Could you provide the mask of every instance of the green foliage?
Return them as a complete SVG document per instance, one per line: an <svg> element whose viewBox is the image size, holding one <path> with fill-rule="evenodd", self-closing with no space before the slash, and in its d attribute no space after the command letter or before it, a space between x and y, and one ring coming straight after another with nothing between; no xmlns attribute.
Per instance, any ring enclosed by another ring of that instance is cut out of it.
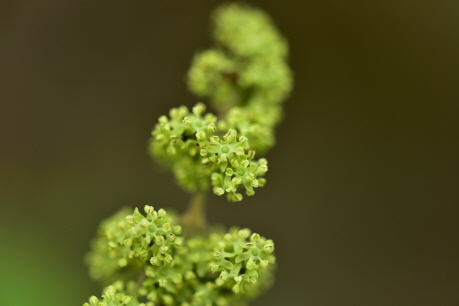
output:
<svg viewBox="0 0 459 306"><path fill-rule="evenodd" d="M171 109L169 116L161 116L152 133L149 152L162 164L172 170L179 185L195 195L187 213L180 217L161 209L145 206L145 216L136 209L124 209L102 222L98 234L87 257L91 276L106 286L101 297L92 296L84 306L113 306L117 305L138 306L243 306L272 283L275 258L273 254L274 242L246 229L232 228L227 232L216 227L207 228L203 213L203 193L211 188L216 195L227 194L228 201L242 201L241 189L250 196L255 193L254 189L265 184L264 175L267 171L267 160L263 158L255 159L256 152L266 152L274 143L274 128L282 117L280 105L291 89L291 73L286 63L287 45L266 14L259 10L240 4L232 4L220 7L213 16L215 48L197 54L188 73L188 84L191 91L212 104L218 114L207 113L204 103L198 103L190 110L184 106Z"/></svg>

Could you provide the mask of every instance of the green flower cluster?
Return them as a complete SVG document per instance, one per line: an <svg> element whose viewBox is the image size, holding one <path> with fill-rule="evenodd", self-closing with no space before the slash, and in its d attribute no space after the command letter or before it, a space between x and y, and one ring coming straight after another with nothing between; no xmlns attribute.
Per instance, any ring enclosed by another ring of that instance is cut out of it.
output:
<svg viewBox="0 0 459 306"><path fill-rule="evenodd" d="M229 4L218 9L214 16L214 32L215 48L197 54L188 73L188 85L193 92L213 105L218 116L208 113L203 103L196 104L191 111L185 106L171 109L168 116L161 116L153 131L149 147L151 154L174 172L180 187L195 194L187 212L180 218L162 209L156 210L151 206L144 206L145 215L137 210L124 209L101 223L98 237L92 242L92 249L87 258L91 276L106 286L101 297L92 296L84 306L244 306L272 283L275 258L273 254L274 242L246 229L232 228L229 232L207 227L204 215L204 191L211 188L216 195L227 194L228 201L242 201L241 189L250 196L255 193L254 188L265 185L264 175L268 169L266 158L255 159L255 152L266 152L274 143L274 128L282 117L280 105L290 92L292 76L286 62L288 46L265 13L242 4Z"/></svg>
<svg viewBox="0 0 459 306"><path fill-rule="evenodd" d="M155 211L153 207L147 205L144 209L147 216L143 216L137 209L130 215L128 209L122 210L112 217L101 224L99 232L99 237L93 241L92 247L94 251L88 256L88 262L90 265L90 273L93 278L104 281L106 280L110 281L112 276L116 279L124 279L123 274L128 271L135 270L147 259L153 264L158 265L169 265L172 261L172 251L174 247L180 246L183 242L183 238L179 236L182 230L179 225L171 226L171 216L162 209Z"/></svg>
<svg viewBox="0 0 459 306"><path fill-rule="evenodd" d="M215 194L220 195L226 194L229 201L242 201L242 194L237 192L241 187L245 187L247 196L255 193L254 188L265 185L265 179L260 177L268 170L266 159L254 160L255 152L250 149L247 137L237 135L237 130L231 129L220 138L215 124L217 120L215 116L211 114L204 115L205 107L203 103L199 103L190 111L184 106L170 110L170 118L162 116L152 133L153 137L150 148L153 155L165 164L171 165L179 184L186 190L193 192L207 189L209 185L209 176Z"/></svg>
<svg viewBox="0 0 459 306"><path fill-rule="evenodd" d="M257 234L250 235L250 230L233 228L227 234L216 229L207 236L194 236L185 239L179 236L181 229L173 216L161 209L156 211L150 206L145 206L145 217L136 209L131 215L126 211L120 212L102 222L99 237L95 239L89 262L93 277L105 283L110 283L114 279L112 274L116 274L117 281L105 288L101 300L93 295L84 306L112 306L117 305L140 306L168 305L189 306L209 306L244 305L247 300L255 296L271 283L274 259L271 254L274 248L273 241L264 239ZM137 274L124 274L121 278L119 271L127 268L130 264Z"/></svg>
<svg viewBox="0 0 459 306"><path fill-rule="evenodd" d="M220 114L226 115L218 125L221 130L235 129L242 135L249 139L251 149L260 153L265 152L274 144L274 128L282 118L282 111L280 105L288 95L292 87L292 74L286 62L288 51L287 43L277 30L268 16L262 11L243 5L234 3L221 8L214 14L214 29L213 36L216 47L197 54L188 73L188 83L190 90L200 97L207 98L211 101Z"/></svg>
<svg viewBox="0 0 459 306"><path fill-rule="evenodd" d="M278 32L267 15L261 11L242 4L230 4L217 10L214 16L214 32L215 48L201 52L195 56L188 74L189 89L200 97L209 99L217 111L219 118L212 114L204 114L205 107L202 103L196 104L191 114L185 106L172 109L169 118L162 116L154 129L150 147L151 152L158 160L172 169L180 186L186 190L192 192L207 190L212 185L215 194L220 195L226 193L229 201L240 201L243 195L237 190L243 186L247 195L253 195L255 187L263 186L266 180L258 178L267 171L267 163L265 159L254 161L255 152L264 153L275 143L274 128L282 117L281 103L285 100L291 89L292 78L290 70L286 62L288 50L287 43Z"/></svg>

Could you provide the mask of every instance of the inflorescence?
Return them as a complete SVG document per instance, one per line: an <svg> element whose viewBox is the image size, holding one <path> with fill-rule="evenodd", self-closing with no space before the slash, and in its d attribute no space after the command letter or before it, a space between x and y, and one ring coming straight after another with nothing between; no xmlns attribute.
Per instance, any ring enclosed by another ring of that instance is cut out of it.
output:
<svg viewBox="0 0 459 306"><path fill-rule="evenodd" d="M289 94L292 84L291 72L286 62L288 49L285 39L280 35L268 16L260 10L241 4L229 4L217 9L213 16L215 48L196 54L188 74L188 88L215 109L216 115L207 112L204 103L198 103L190 110L185 106L171 109L168 116L161 116L153 131L149 146L150 152L160 163L172 170L179 185L187 191L197 194L210 189L217 195L226 194L229 201L242 201L242 190L251 197L255 192L254 188L265 186L264 176L268 169L266 158L255 158L256 154L264 153L275 144L274 129L282 117L281 104ZM137 306L243 306L272 283L275 259L273 242L248 229L231 228L228 232L216 227L209 227L201 231L192 231L194 215L183 218L162 209L156 210L147 204L143 214L137 209L123 209L102 222L87 259L91 276L106 286L100 298L93 296L82 306L114 306L118 305Z"/></svg>

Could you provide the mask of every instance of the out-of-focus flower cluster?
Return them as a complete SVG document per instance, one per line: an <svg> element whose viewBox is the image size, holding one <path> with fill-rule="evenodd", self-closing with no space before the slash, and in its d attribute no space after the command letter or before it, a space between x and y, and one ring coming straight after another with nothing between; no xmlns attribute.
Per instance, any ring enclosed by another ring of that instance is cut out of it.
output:
<svg viewBox="0 0 459 306"><path fill-rule="evenodd" d="M255 193L254 188L264 185L266 179L260 178L267 170L267 159L255 160L255 154L265 152L275 144L274 129L282 117L281 104L289 94L292 86L291 72L286 62L288 51L287 43L274 26L268 16L260 10L239 4L230 4L217 10L214 16L214 35L215 47L197 54L188 73L188 83L190 90L200 97L209 100L219 117L209 113L204 115L205 108L202 103L198 103L191 112L184 106L172 109L168 117L162 116L153 131L150 149L153 156L172 169L180 186L190 192L206 190L212 185L215 194L220 195L227 193L228 201L239 201L243 198L239 190L243 186L248 196Z"/></svg>
<svg viewBox="0 0 459 306"><path fill-rule="evenodd" d="M105 288L101 299L93 296L83 305L100 306L124 305L133 306L176 305L182 306L241 305L271 284L273 267L275 260L273 255L274 245L272 241L266 239L255 233L251 234L250 230L233 228L227 233L217 230L210 231L208 235L185 238L180 236L181 228L176 222L175 217L162 209L156 211L150 206L145 206L145 217L136 208L133 213L125 210L103 221L100 228L99 235L94 241L92 249L88 257L92 276L96 279L110 285Z"/></svg>

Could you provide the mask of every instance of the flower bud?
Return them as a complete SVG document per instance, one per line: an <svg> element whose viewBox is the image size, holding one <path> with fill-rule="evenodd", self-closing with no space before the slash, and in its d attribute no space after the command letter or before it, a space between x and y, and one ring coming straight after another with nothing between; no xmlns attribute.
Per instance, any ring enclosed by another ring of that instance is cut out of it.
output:
<svg viewBox="0 0 459 306"><path fill-rule="evenodd" d="M203 103L200 102L196 104L192 109L193 114L198 115L199 115L205 112L206 107L205 106Z"/></svg>
<svg viewBox="0 0 459 306"><path fill-rule="evenodd" d="M214 263L210 264L210 270L213 272L217 272L219 267L219 265Z"/></svg>
<svg viewBox="0 0 459 306"><path fill-rule="evenodd" d="M215 187L213 190L214 193L219 196L223 195L225 192L223 188L219 187Z"/></svg>
<svg viewBox="0 0 459 306"><path fill-rule="evenodd" d="M272 253L274 249L274 245L271 243L266 243L263 248L264 252L268 254Z"/></svg>
<svg viewBox="0 0 459 306"><path fill-rule="evenodd" d="M153 257L150 259L150 263L155 266L159 266L160 265L160 261L155 257Z"/></svg>
<svg viewBox="0 0 459 306"><path fill-rule="evenodd" d="M146 205L144 206L144 210L146 214L150 214L154 209L152 206Z"/></svg>
<svg viewBox="0 0 459 306"><path fill-rule="evenodd" d="M174 234L179 235L181 233L182 229L180 225L175 225L173 228L173 230Z"/></svg>
<svg viewBox="0 0 459 306"><path fill-rule="evenodd" d="M127 216L126 217L126 221L127 223L132 225L133 224L135 223L134 216L130 215L129 215Z"/></svg>
<svg viewBox="0 0 459 306"><path fill-rule="evenodd" d="M99 305L99 301L97 297L93 295L94 296L91 296L89 300L91 305L91 306L95 306Z"/></svg>
<svg viewBox="0 0 459 306"><path fill-rule="evenodd" d="M162 218L166 216L167 214L167 213L164 209L160 208L162 209L159 209L158 214L158 216Z"/></svg>
<svg viewBox="0 0 459 306"><path fill-rule="evenodd" d="M131 300L132 298L129 296L124 296L122 300L122 301L124 304L128 304Z"/></svg>
<svg viewBox="0 0 459 306"><path fill-rule="evenodd" d="M165 232L169 232L171 230L171 226L170 223L165 223L162 228L163 231Z"/></svg>
<svg viewBox="0 0 459 306"><path fill-rule="evenodd" d="M192 122L191 121L189 117L184 117L182 121L183 124L187 125L191 125Z"/></svg>
<svg viewBox="0 0 459 306"><path fill-rule="evenodd" d="M262 260L260 261L260 265L262 268L266 268L268 266L269 262L266 260Z"/></svg>
<svg viewBox="0 0 459 306"><path fill-rule="evenodd" d="M220 253L222 252L216 251L213 253L214 258L217 260L221 259L222 254Z"/></svg>
<svg viewBox="0 0 459 306"><path fill-rule="evenodd" d="M161 236L156 237L155 242L155 244L160 245L162 245L164 241L164 237L160 235Z"/></svg>
<svg viewBox="0 0 459 306"><path fill-rule="evenodd" d="M244 239L250 236L251 232L251 230L247 228L243 228L245 229L242 229L238 231L238 235L240 238L244 238Z"/></svg>
<svg viewBox="0 0 459 306"><path fill-rule="evenodd" d="M129 238L130 239L125 239L123 242L124 246L129 247L131 247L133 243L133 240Z"/></svg>
<svg viewBox="0 0 459 306"><path fill-rule="evenodd" d="M141 258L144 258L148 256L148 250L144 249L142 249L139 254Z"/></svg>
<svg viewBox="0 0 459 306"><path fill-rule="evenodd" d="M205 132L201 131L198 131L195 135L195 136L198 141L205 140L206 136Z"/></svg>
<svg viewBox="0 0 459 306"><path fill-rule="evenodd" d="M105 295L107 299L110 299L114 297L115 293L114 288L111 286L109 286L105 292Z"/></svg>
<svg viewBox="0 0 459 306"><path fill-rule="evenodd" d="M219 274L219 278L225 281L226 279L227 281L228 273L227 271L222 271L220 275Z"/></svg>

